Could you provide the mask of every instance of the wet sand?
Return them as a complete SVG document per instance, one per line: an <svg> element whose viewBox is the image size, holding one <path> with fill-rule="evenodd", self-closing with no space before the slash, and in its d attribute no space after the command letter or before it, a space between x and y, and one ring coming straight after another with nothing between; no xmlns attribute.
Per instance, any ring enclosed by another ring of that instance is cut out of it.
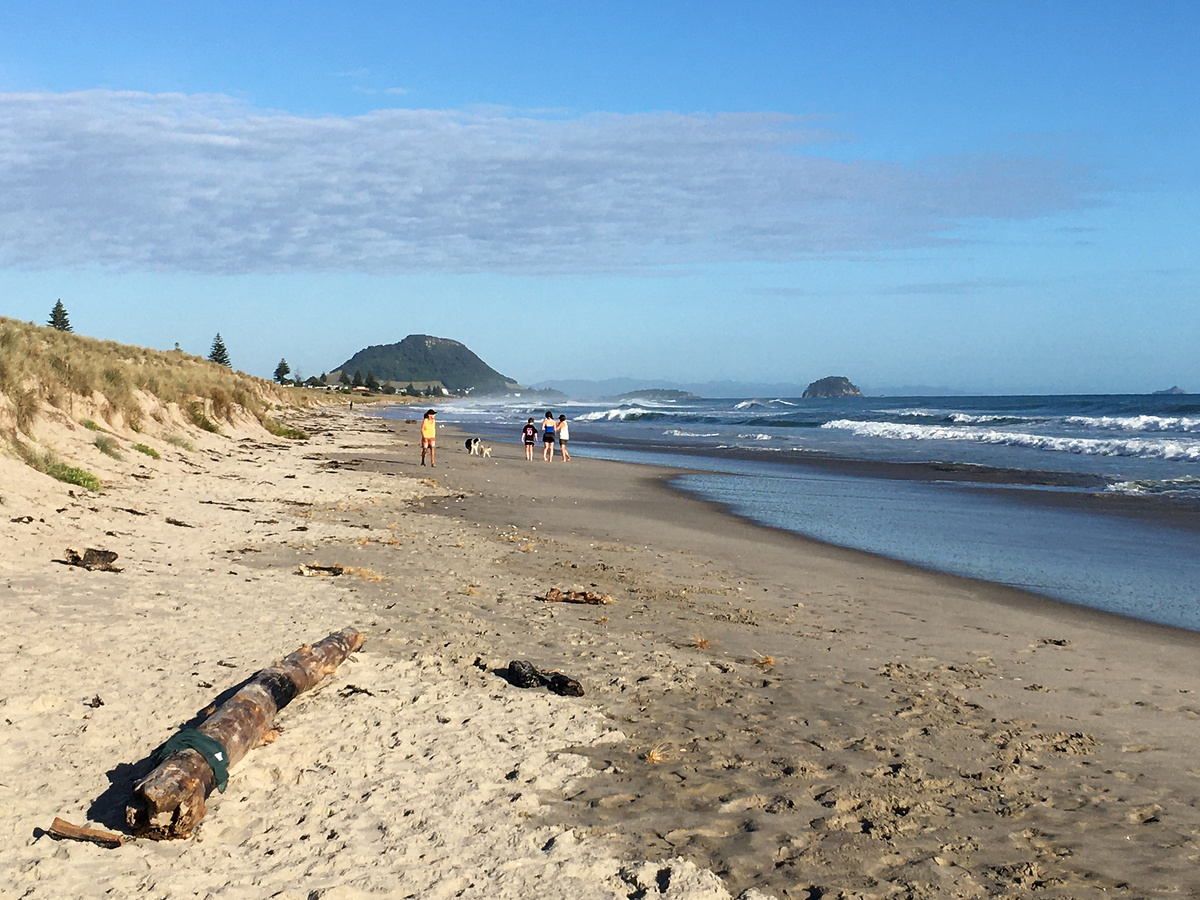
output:
<svg viewBox="0 0 1200 900"><path fill-rule="evenodd" d="M649 767L634 754L591 755L602 772L566 805L571 820L661 853L682 853L714 867L735 890L751 884L784 896L816 896L840 890L885 897L892 891L985 897L1029 890L1048 896L1144 896L1200 889L1195 863L1200 779L1189 747L1200 715L1200 636L1058 603L1005 587L937 574L750 524L662 485L670 471L577 458L564 465L518 461L515 445L493 462L457 458L444 483L470 496L440 511L458 520L537 536L536 553L520 560L531 585L582 586L619 598L600 623L593 611L553 610L574 629L566 644L604 706L641 749L663 743L667 760Z"/></svg>
<svg viewBox="0 0 1200 900"><path fill-rule="evenodd" d="M437 469L418 467L416 426L324 412L307 421L320 432L308 446L259 445L191 460L198 493L172 495L134 477L102 498L47 497L42 512L64 503L75 523L33 519L37 536L8 521L27 500L5 489L6 624L24 640L5 670L6 757L0 789L14 804L0 865L19 874L17 896L50 897L111 871L146 895L203 887L218 896L515 896L718 897L759 890L777 897L1185 897L1200 891L1200 771L1191 750L1200 713L1200 638L882 559L755 526L663 486L663 470L587 459L527 463L518 444L495 445L491 459L468 456L452 429L441 430ZM60 844L29 834L58 814L105 823L100 776L117 760L133 764L175 724L145 717L146 696L189 716L235 674L346 624L365 628L369 644L325 690L287 710L289 730L233 769L230 794L215 800L198 844L126 846L119 851ZM67 570L35 555L72 533L126 545L137 563L120 576ZM513 658L578 678L587 695L575 699L510 686L500 675ZM604 606L539 601L553 587L612 597ZM298 563L345 566L336 579L296 576ZM168 509L200 530L162 527ZM145 622L166 628L170 639L146 640ZM126 512L123 506L153 513L155 528ZM16 564L10 546L31 555Z"/></svg>

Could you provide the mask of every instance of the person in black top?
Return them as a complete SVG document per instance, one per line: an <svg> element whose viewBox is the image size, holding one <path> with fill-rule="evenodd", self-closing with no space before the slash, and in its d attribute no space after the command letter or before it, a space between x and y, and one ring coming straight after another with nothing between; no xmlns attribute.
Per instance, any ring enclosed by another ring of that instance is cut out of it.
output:
<svg viewBox="0 0 1200 900"><path fill-rule="evenodd" d="M533 461L533 449L536 442L537 434L537 429L531 416L522 430L522 438L525 448L525 453L527 461Z"/></svg>

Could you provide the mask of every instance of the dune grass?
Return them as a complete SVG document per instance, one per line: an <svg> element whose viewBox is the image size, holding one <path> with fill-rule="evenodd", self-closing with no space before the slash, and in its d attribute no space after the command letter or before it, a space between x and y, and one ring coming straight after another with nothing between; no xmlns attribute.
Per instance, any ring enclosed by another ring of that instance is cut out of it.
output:
<svg viewBox="0 0 1200 900"><path fill-rule="evenodd" d="M80 424L85 428L92 431L101 431L101 426L93 420L89 418L80 420Z"/></svg>
<svg viewBox="0 0 1200 900"><path fill-rule="evenodd" d="M135 431L143 427L147 412L142 394L155 398L163 405L175 404L185 412L191 403L198 403L203 418L217 430L214 420L229 419L239 407L261 420L269 407L277 403L295 407L306 399L271 383L179 351L160 351L91 338L0 316L0 392L10 401L17 432L29 435L40 403L68 411L74 400L103 398L102 416L111 426L118 422Z"/></svg>
<svg viewBox="0 0 1200 900"><path fill-rule="evenodd" d="M277 420L265 415L262 420L264 428L273 435L293 440L306 441L310 439L310 435L306 432L300 429L285 425Z"/></svg>
<svg viewBox="0 0 1200 900"><path fill-rule="evenodd" d="M122 455L115 440L111 437L104 435L98 435L95 439L93 443L101 452L110 457L118 460L123 459Z"/></svg>
<svg viewBox="0 0 1200 900"><path fill-rule="evenodd" d="M131 446L133 450L148 456L154 459L161 459L161 456L158 451L142 443L138 443Z"/></svg>
<svg viewBox="0 0 1200 900"><path fill-rule="evenodd" d="M168 434L163 438L169 443L188 452L194 452L195 448L194 444L186 438L175 434Z"/></svg>
<svg viewBox="0 0 1200 900"><path fill-rule="evenodd" d="M92 473L79 467L71 466L61 461L53 451L48 450L40 452L16 439L13 445L19 456L31 467L60 481L78 486L94 492L102 492L102 484L99 478Z"/></svg>
<svg viewBox="0 0 1200 900"><path fill-rule="evenodd" d="M189 419L193 425L200 428L205 431L215 434L221 434L219 427L209 419L205 413L203 404L197 401L192 401L187 404L187 411Z"/></svg>

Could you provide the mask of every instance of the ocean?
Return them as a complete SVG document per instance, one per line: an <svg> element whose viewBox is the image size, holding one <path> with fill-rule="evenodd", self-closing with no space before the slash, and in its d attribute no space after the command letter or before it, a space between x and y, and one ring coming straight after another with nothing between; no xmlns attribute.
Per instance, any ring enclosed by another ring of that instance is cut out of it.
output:
<svg viewBox="0 0 1200 900"><path fill-rule="evenodd" d="M1074 395L1070 396L853 398L822 400L780 398L615 402L560 402L553 410L571 420L571 454L687 469L673 485L762 524L941 571L1019 587L1049 598L1200 632L1200 395ZM492 440L516 440L528 415L540 423L545 399L514 397L486 402L452 401L439 405L439 420ZM409 418L412 409L395 409L386 414Z"/></svg>

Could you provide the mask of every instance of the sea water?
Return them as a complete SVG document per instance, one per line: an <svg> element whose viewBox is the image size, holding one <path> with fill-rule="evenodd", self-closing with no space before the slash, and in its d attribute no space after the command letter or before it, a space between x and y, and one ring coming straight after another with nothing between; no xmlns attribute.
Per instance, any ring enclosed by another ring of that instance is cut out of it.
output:
<svg viewBox="0 0 1200 900"><path fill-rule="evenodd" d="M1200 396L1190 395L800 399L766 398L609 403L560 402L553 411L571 419L572 454L692 469L674 480L677 487L760 523L937 570L1021 587L1048 597L1158 623L1200 631ZM441 407L439 418L476 434L514 441L528 415L540 421L545 400L516 398L471 404L456 401ZM1103 511L1103 503L1044 503L1050 493L1151 498L1138 517ZM937 468L953 469L968 481L937 478ZM829 465L830 460L852 461L853 466Z"/></svg>

